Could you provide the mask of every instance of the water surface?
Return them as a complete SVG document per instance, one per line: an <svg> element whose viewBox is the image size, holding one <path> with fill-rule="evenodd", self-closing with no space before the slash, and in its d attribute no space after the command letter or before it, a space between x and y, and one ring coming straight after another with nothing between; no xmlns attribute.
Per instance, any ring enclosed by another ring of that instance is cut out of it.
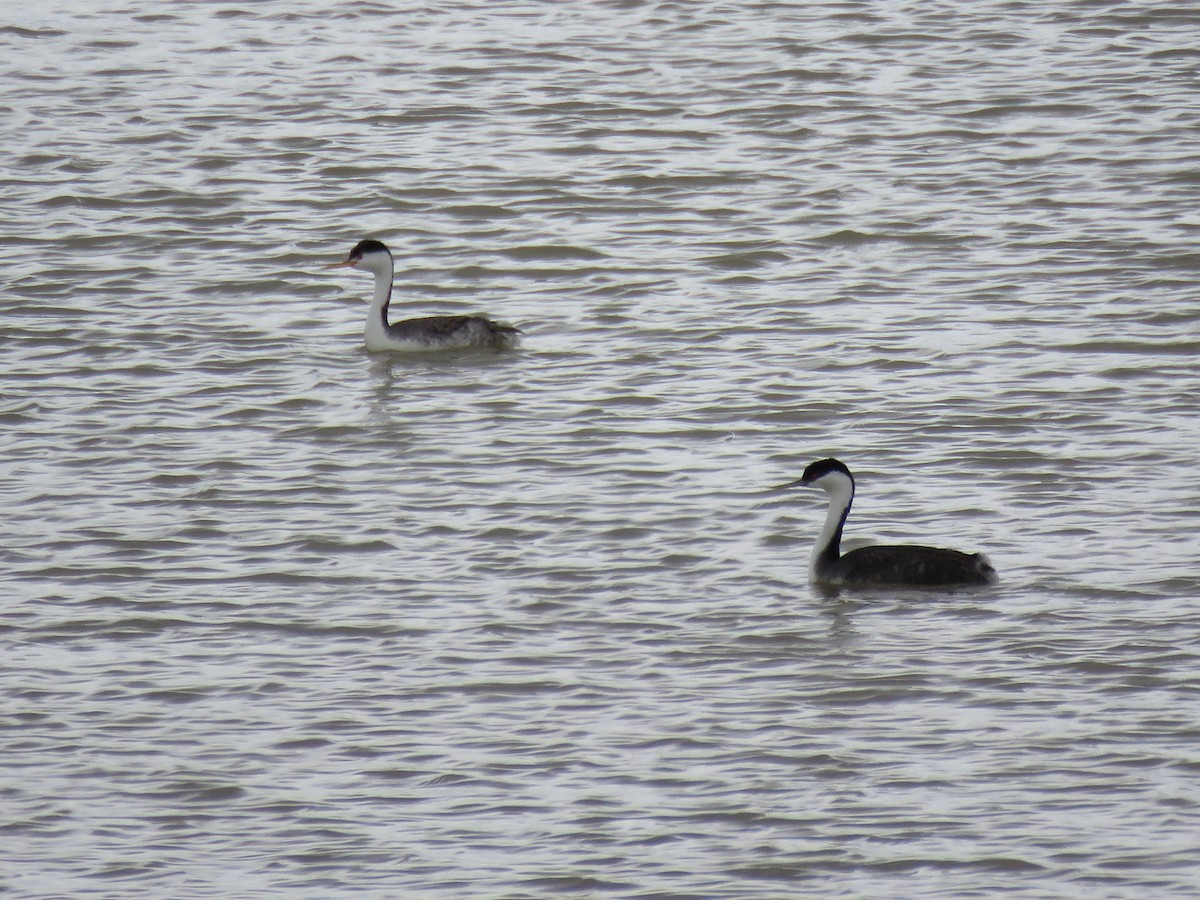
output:
<svg viewBox="0 0 1200 900"><path fill-rule="evenodd" d="M1159 897L1199 892L1197 474L1200 253L1197 15L1186 4L620 3L159 3L153 10L83 2L69 12L17 9L0 30L4 255L3 536L3 887L12 897L560 897ZM1004 579L995 589L935 595L898 591L828 595L807 584L808 549L824 515L823 494L767 492L827 454L846 460L860 481L848 539L926 542L987 551ZM415 358L367 355L360 343L369 279L322 269L366 235L387 241L398 261L395 314L486 312L526 329L522 352Z"/></svg>

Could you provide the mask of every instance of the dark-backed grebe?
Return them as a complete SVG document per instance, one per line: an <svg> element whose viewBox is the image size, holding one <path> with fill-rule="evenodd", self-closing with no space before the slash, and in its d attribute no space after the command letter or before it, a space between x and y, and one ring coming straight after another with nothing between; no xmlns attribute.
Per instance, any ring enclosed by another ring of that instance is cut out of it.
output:
<svg viewBox="0 0 1200 900"><path fill-rule="evenodd" d="M520 329L477 315L455 315L424 317L391 323L387 320L394 276L393 258L385 245L377 240L363 239L355 246L344 261L327 265L326 268L355 267L371 272L374 277L374 292L364 331L365 346L371 352L388 351L417 352L446 349L483 348L502 350L513 348L519 343Z"/></svg>
<svg viewBox="0 0 1200 900"><path fill-rule="evenodd" d="M989 584L996 581L996 572L982 553L969 554L954 550L914 545L880 545L858 548L841 555L840 550L842 531L854 498L855 482L850 470L840 461L830 458L814 462L807 467L802 477L780 487L817 486L831 497L826 519L812 552L810 574L814 581L832 584L946 587Z"/></svg>

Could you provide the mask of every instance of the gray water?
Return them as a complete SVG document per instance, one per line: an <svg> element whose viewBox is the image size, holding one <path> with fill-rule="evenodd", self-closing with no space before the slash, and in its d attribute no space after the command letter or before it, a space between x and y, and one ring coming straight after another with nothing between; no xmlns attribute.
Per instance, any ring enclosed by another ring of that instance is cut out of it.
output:
<svg viewBox="0 0 1200 900"><path fill-rule="evenodd" d="M1200 249L1200 16L1190 3L462 3L82 3L63 8L8 7L0 34L0 240L4 246L0 741L0 890L10 897L1162 897L1200 894L1200 475ZM847 540L924 542L987 552L1003 578L995 589L824 593L807 583L807 554L826 511L820 491L769 492L827 454L847 461L860 482ZM397 256L396 316L483 311L526 330L519 353L410 357L366 354L360 337L371 280L351 270L322 271L365 235L385 240Z"/></svg>

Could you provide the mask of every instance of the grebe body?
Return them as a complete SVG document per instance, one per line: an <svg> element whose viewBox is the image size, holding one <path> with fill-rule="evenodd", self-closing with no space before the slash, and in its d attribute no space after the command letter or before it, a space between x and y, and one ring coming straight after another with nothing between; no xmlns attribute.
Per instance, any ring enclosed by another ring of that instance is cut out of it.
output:
<svg viewBox="0 0 1200 900"><path fill-rule="evenodd" d="M506 350L518 345L521 331L510 325L499 323L481 315L453 315L425 317L394 322L387 321L394 279L394 263L390 252L384 244L376 240L363 239L351 250L346 260L329 265L325 268L354 267L371 272L374 277L374 290L364 330L364 344L370 352L394 351L409 352L479 348Z"/></svg>
<svg viewBox="0 0 1200 900"><path fill-rule="evenodd" d="M816 486L826 491L830 499L826 520L813 548L810 563L810 575L814 581L828 584L896 586L943 587L991 584L997 580L996 572L983 554L917 545L880 545L861 547L841 555L840 544L843 527L852 505L856 484L850 470L837 459L823 459L809 465L800 479L782 486Z"/></svg>

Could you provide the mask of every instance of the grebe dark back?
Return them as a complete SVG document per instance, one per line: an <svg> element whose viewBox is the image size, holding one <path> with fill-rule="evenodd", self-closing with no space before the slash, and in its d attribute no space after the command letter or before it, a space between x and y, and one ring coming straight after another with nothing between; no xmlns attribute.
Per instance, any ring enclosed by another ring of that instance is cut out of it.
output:
<svg viewBox="0 0 1200 900"><path fill-rule="evenodd" d="M370 352L397 351L417 352L443 349L486 348L498 350L512 349L519 343L520 329L477 315L457 315L425 317L389 323L388 312L394 277L394 265L391 253L383 243L372 239L363 239L355 246L344 261L327 265L326 268L358 267L374 274L374 292L364 331L365 346Z"/></svg>
<svg viewBox="0 0 1200 900"><path fill-rule="evenodd" d="M878 545L859 548L842 555L840 545L843 527L852 505L856 484L850 470L840 461L831 458L817 461L809 465L801 478L782 487L817 486L829 493L830 503L825 522L812 551L810 573L814 581L835 584L945 587L988 584L996 581L996 572L985 557L980 553L969 554L954 550L915 545Z"/></svg>

